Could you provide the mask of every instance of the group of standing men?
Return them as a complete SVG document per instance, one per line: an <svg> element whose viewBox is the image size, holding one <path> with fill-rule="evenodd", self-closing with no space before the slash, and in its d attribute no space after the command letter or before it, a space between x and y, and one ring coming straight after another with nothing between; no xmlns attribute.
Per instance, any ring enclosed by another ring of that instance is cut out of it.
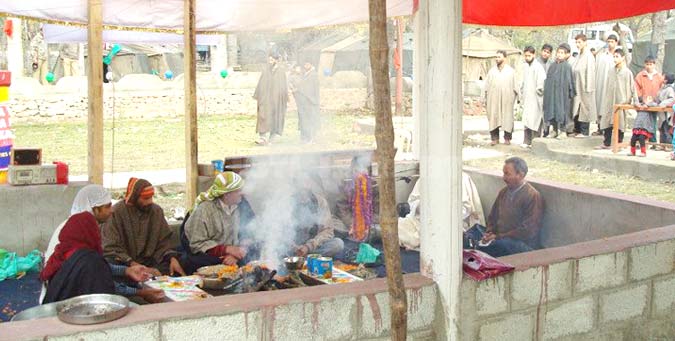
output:
<svg viewBox="0 0 675 341"><path fill-rule="evenodd" d="M273 142L283 134L285 122L285 117L290 90L293 94L298 110L299 129L301 133L301 139L303 143L311 143L320 125L320 104L318 75L311 63L306 62L302 67L298 64L288 76L282 57L279 53L270 53L267 64L264 68L253 96L257 101L257 120L256 131L259 138L254 142L259 145L267 145Z"/></svg>
<svg viewBox="0 0 675 341"><path fill-rule="evenodd" d="M618 34L612 33L607 36L607 46L596 53L588 47L586 35L580 34L575 37L576 45L579 50L578 56L572 58L569 43L559 44L553 59L553 47L548 44L544 45L537 59L535 49L529 45L524 51L524 69L522 82L517 84L515 70L506 63L506 51L498 51L495 66L488 72L486 84L486 107L489 120L492 145L499 144L499 130L503 128L505 144L511 144L514 117L513 111L516 100L520 100L523 108L522 117L525 130L523 147L530 147L533 137L542 136L556 138L563 132L569 137L585 138L590 136L590 124L597 121L598 131L593 135L604 135L604 142L598 149L610 149L614 123L619 125L619 142L623 141L626 111L620 112L619 122L614 122L613 107L618 104L628 104L640 107L660 105L672 100L672 80L659 74L655 69L655 59L649 56L645 61L645 68L635 79L626 64L630 57L619 45ZM645 136L653 139L657 125L661 133L661 142L669 142L669 123L666 113L660 113L656 124L656 117L645 124ZM634 129L633 136L639 135L643 131Z"/></svg>

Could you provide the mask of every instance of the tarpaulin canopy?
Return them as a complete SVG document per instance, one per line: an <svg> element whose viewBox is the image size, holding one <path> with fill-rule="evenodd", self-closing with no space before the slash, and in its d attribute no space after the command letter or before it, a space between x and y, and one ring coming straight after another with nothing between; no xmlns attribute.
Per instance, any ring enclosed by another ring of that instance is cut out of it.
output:
<svg viewBox="0 0 675 341"><path fill-rule="evenodd" d="M200 0L196 2L197 31L252 31L286 29L364 22L368 20L368 1L362 0ZM612 20L675 8L675 0L550 0L528 1L500 0L463 0L463 22L469 24L503 26L555 26ZM103 0L103 23L110 26L131 27L150 30L157 29L179 30L183 29L183 0ZM0 14L71 23L87 24L87 0L22 0L0 2ZM419 0L387 0L387 12L389 16L411 15Z"/></svg>
<svg viewBox="0 0 675 341"><path fill-rule="evenodd" d="M110 43L135 44L184 44L184 36L180 34L159 32L141 32L118 30L103 30L103 42ZM43 27L44 38L47 43L86 43L88 38L88 33L86 28L77 26L66 26L50 24L45 24ZM198 45L215 45L219 44L220 36L212 34L204 35L199 34L196 39Z"/></svg>
<svg viewBox="0 0 675 341"><path fill-rule="evenodd" d="M558 26L611 20L635 16L675 8L675 0L547 0L531 1L497 0L463 0L463 22L467 24L502 26Z"/></svg>
<svg viewBox="0 0 675 341"><path fill-rule="evenodd" d="M285 29L332 25L368 21L368 0L239 0L198 0L196 4L196 26L198 31L255 31ZM183 30L183 24L184 0L103 0L103 25L129 27L151 30L156 29ZM87 24L87 0L22 0L20 1L0 1L0 13L61 22ZM412 11L412 0L388 0L387 11L390 16L409 15Z"/></svg>

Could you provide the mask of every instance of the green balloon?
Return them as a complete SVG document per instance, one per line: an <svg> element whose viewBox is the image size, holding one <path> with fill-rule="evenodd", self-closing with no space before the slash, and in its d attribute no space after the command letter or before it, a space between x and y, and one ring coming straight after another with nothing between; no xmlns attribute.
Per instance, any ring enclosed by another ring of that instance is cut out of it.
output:
<svg viewBox="0 0 675 341"><path fill-rule="evenodd" d="M52 83L53 82L55 77L53 73L52 72L48 72L46 75L45 79L50 83Z"/></svg>
<svg viewBox="0 0 675 341"><path fill-rule="evenodd" d="M221 70L220 73L220 75L222 78L226 78L228 75L229 74L227 70Z"/></svg>

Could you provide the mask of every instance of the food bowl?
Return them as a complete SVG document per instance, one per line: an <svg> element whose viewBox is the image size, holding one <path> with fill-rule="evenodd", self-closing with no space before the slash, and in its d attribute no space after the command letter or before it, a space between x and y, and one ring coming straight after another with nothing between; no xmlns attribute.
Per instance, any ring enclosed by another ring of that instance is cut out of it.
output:
<svg viewBox="0 0 675 341"><path fill-rule="evenodd" d="M292 256L294 257L288 257L284 258L284 261L286 269L290 271L294 271L301 270L303 267L305 261L304 257Z"/></svg>

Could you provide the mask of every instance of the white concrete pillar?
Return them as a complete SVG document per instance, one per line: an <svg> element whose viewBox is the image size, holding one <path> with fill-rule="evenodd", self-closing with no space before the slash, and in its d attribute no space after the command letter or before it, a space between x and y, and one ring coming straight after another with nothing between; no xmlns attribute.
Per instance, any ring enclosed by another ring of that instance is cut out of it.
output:
<svg viewBox="0 0 675 341"><path fill-rule="evenodd" d="M7 56L8 70L12 73L12 77L20 77L24 76L24 57L22 39L22 34L23 28L21 19L13 18L6 18L13 21L13 33L12 38L7 37Z"/></svg>
<svg viewBox="0 0 675 341"><path fill-rule="evenodd" d="M211 71L218 74L223 70L228 68L228 54L227 39L227 35L221 35L217 46L211 46Z"/></svg>
<svg viewBox="0 0 675 341"><path fill-rule="evenodd" d="M416 52L415 86L418 91L419 142L421 186L421 269L423 274L434 279L438 286L445 319L445 340L458 340L459 296L462 274L462 217L461 212L462 168L462 108L461 85L461 21L462 5L461 0L429 0L420 2L416 20Z"/></svg>

